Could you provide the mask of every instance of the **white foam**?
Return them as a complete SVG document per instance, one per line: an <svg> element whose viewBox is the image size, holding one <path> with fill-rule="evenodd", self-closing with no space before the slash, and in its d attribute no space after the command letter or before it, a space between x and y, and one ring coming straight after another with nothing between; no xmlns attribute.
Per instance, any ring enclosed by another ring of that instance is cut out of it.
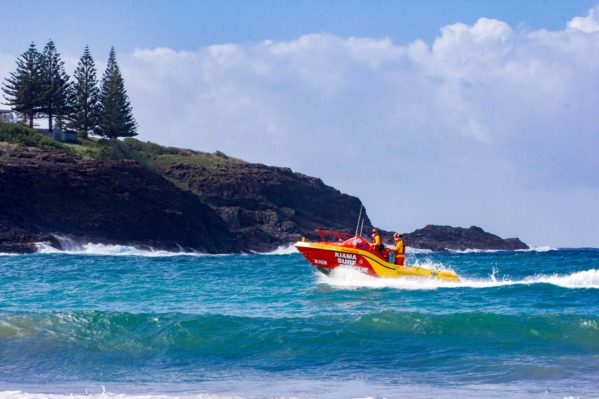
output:
<svg viewBox="0 0 599 399"><path fill-rule="evenodd" d="M203 394L172 395L160 394L126 394L105 392L93 394L84 393L80 394L58 394L36 393L30 393L19 391L4 391L0 393L0 399L241 399L241 396L229 395Z"/></svg>
<svg viewBox="0 0 599 399"><path fill-rule="evenodd" d="M516 251L529 252L545 252L557 250L557 248L555 248L547 246L533 246L528 249L518 250Z"/></svg>
<svg viewBox="0 0 599 399"><path fill-rule="evenodd" d="M254 252L255 254L264 255L287 255L294 254L298 253L298 251L293 244L288 244L290 245L286 245L280 246L276 249L270 252L263 252L265 253L258 252Z"/></svg>
<svg viewBox="0 0 599 399"><path fill-rule="evenodd" d="M492 399L507 398L535 398L547 396L548 390L547 385L541 386L530 384L523 386L515 385L487 384L459 385L447 387L418 384L404 384L384 386L380 384L361 381L341 381L337 382L307 381L296 381L280 382L275 380L262 384L254 384L261 388L257 393L257 388L251 389L249 394L242 396L227 394L197 393L173 393L167 394L151 393L111 393L104 390L100 393L75 393L65 394L31 393L19 391L0 391L0 399L221 399L266 398L311 398L315 397L328 398L337 398L342 397L368 399L379 397L399 397L410 399L426 397L445 398L462 398L466 399L482 397ZM591 397L594 392L592 385L576 388L583 393L579 396L572 396L566 393L563 399L577 399L581 397ZM564 388L556 387L554 392L572 391L574 388ZM270 394L263 392L282 391L292 395Z"/></svg>
<svg viewBox="0 0 599 399"><path fill-rule="evenodd" d="M37 243L38 253L49 254L90 255L113 256L133 256L156 257L181 256L204 256L207 254L181 251L175 252L160 250L148 249L142 249L131 246L119 245L113 245L97 243L92 243L80 244L76 246L71 246L64 250L60 250L44 243Z"/></svg>
<svg viewBox="0 0 599 399"><path fill-rule="evenodd" d="M537 275L518 280L504 279L498 280L495 276L496 270L487 279L465 278L461 277L459 282L454 282L431 279L410 277L392 278L380 278L369 276L351 268L339 268L334 270L329 276L319 273L317 278L319 283L327 284L333 287L348 289L371 288L389 288L411 290L428 290L442 288L485 288L516 285L550 284L567 288L586 288L599 289L599 270L595 269L577 272L565 275ZM432 267L420 263L419 267L423 267L440 270L438 266Z"/></svg>
<svg viewBox="0 0 599 399"><path fill-rule="evenodd" d="M406 253L409 254L428 254L433 253L433 251L429 249L423 249L408 247L407 245L406 249Z"/></svg>
<svg viewBox="0 0 599 399"><path fill-rule="evenodd" d="M483 249L482 249L466 249L462 250L448 250L449 252L454 253L466 254L471 253L492 253L504 251L504 250Z"/></svg>
<svg viewBox="0 0 599 399"><path fill-rule="evenodd" d="M527 249L508 250L486 249L476 249L454 250L449 250L449 252L454 253L464 254L473 253L486 253L507 252L511 251L520 252L545 252L557 250L557 248L546 246L534 246Z"/></svg>

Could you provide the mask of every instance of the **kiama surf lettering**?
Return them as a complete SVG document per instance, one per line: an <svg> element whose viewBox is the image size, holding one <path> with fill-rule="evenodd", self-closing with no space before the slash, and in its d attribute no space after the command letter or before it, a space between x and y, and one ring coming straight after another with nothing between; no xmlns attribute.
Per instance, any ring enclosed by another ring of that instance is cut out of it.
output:
<svg viewBox="0 0 599 399"><path fill-rule="evenodd" d="M353 266L356 264L356 260L357 258L355 254L343 253L335 252L335 256L337 260L338 264L342 265Z"/></svg>

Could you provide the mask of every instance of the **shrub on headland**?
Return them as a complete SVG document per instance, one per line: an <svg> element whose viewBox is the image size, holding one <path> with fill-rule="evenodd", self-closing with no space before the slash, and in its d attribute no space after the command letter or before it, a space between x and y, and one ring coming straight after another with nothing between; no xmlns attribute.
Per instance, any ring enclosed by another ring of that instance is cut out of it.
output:
<svg viewBox="0 0 599 399"><path fill-rule="evenodd" d="M34 130L21 125L4 123L0 123L0 142L5 142L22 146L38 148L42 150L63 151L69 153L73 152L66 146L59 142L39 134Z"/></svg>

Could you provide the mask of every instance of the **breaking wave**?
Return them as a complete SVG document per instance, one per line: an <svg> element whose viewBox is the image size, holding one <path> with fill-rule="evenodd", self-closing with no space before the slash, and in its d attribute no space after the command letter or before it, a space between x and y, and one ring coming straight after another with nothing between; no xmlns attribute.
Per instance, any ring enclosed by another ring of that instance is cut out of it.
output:
<svg viewBox="0 0 599 399"><path fill-rule="evenodd" d="M509 252L545 252L557 250L557 248L546 246L534 246L527 249L508 250L492 249L476 249L454 250L449 250L449 252L454 253L464 254L475 253L486 253Z"/></svg>
<svg viewBox="0 0 599 399"><path fill-rule="evenodd" d="M473 278L461 277L461 282L453 282L429 279L415 278L380 278L369 276L350 268L337 268L329 276L319 273L317 278L319 283L326 284L333 287L354 289L361 288L392 288L410 290L429 290L441 288L484 288L517 285L549 284L561 287L575 289L599 289L599 269L593 269L562 275L557 274L547 275L536 275L517 280L509 279L497 279L494 272L487 278ZM414 265L439 270L451 270L443 268L438 264L430 262Z"/></svg>
<svg viewBox="0 0 599 399"><path fill-rule="evenodd" d="M283 245L272 251L268 252L255 252L255 254L260 255L287 255L294 254L298 253L298 250L294 247L293 243L288 245Z"/></svg>
<svg viewBox="0 0 599 399"><path fill-rule="evenodd" d="M38 253L47 254L91 255L112 256L136 256L155 257L178 256L202 256L207 254L193 252L185 252L182 247L179 252L160 250L156 250L151 248L147 249L143 249L132 246L113 244L91 243L80 243L70 238L59 236L55 236L63 249L58 249L45 243L36 243Z"/></svg>
<svg viewBox="0 0 599 399"><path fill-rule="evenodd" d="M406 253L409 254L429 254L434 252L433 250L427 249L414 248L407 246L406 249Z"/></svg>
<svg viewBox="0 0 599 399"><path fill-rule="evenodd" d="M65 394L30 393L19 391L6 391L0 392L0 399L242 399L242 396L232 395L204 394L203 393L197 394L174 395L162 394L127 394L106 392L105 387L101 386L101 393L95 393Z"/></svg>

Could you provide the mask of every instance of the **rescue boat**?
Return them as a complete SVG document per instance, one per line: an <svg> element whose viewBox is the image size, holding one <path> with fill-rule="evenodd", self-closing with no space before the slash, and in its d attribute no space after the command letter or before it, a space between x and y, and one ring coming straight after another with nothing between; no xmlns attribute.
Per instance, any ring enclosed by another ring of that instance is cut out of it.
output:
<svg viewBox="0 0 599 399"><path fill-rule="evenodd" d="M429 278L456 282L460 281L457 275L450 271L443 271L407 265L397 265L393 260L393 256L387 248L380 253L373 249L368 241L360 235L326 230L315 230L321 237L321 242L309 242L302 240L294 245L303 256L317 269L321 272L328 275L335 269L339 267L349 267L370 276L386 278L413 277ZM326 238L334 238L332 240Z"/></svg>

